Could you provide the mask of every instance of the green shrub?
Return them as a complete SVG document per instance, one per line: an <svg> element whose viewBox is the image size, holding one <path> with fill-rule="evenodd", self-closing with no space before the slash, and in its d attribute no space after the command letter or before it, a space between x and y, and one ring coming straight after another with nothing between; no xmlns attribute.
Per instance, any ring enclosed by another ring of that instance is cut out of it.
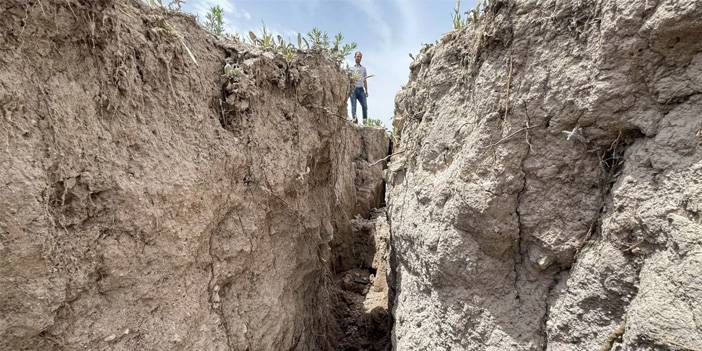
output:
<svg viewBox="0 0 702 351"><path fill-rule="evenodd" d="M364 121L364 126L371 127L375 127L384 128L384 127L382 123L379 119L368 118L368 119Z"/></svg>
<svg viewBox="0 0 702 351"><path fill-rule="evenodd" d="M461 0L456 0L455 5L454 12L452 15L453 30L459 30L466 26L468 22L467 18L464 20L460 11L460 6Z"/></svg>
<svg viewBox="0 0 702 351"><path fill-rule="evenodd" d="M249 31L249 40L242 40L267 51L273 52L284 57L287 62L292 62L296 56L298 50L315 50L326 51L332 54L335 59L340 62L357 48L357 44L353 43L347 44L343 43L344 37L342 33L338 33L334 38L334 43L330 43L328 34L322 31L318 28L314 28L305 35L309 41L300 33L297 34L297 47L293 43L287 41L280 35L275 36L267 28L264 23L260 33L260 37L252 31ZM240 39L238 34L228 36L231 38Z"/></svg>
<svg viewBox="0 0 702 351"><path fill-rule="evenodd" d="M330 40L328 33L323 31L316 27L305 35L297 33L297 47L291 41L287 41L280 35L275 36L263 23L260 33L258 35L252 31L248 31L248 39L237 33L225 33L224 25L223 10L220 6L215 6L210 8L203 24L206 30L220 37L231 40L247 43L258 47L265 51L269 51L281 56L289 63L293 61L300 50L317 50L329 52L332 57L340 63L357 48L356 42L348 43L344 43L344 37L342 33L338 33L334 38L333 44ZM174 0L172 4L177 1L178 9L183 0ZM156 1L160 3L161 0L145 0L151 2Z"/></svg>
<svg viewBox="0 0 702 351"><path fill-rule="evenodd" d="M204 24L205 27L208 31L217 36L224 36L224 29L223 8L217 5L210 8L209 12L206 14L206 18Z"/></svg>
<svg viewBox="0 0 702 351"><path fill-rule="evenodd" d="M463 28L472 23L477 24L485 14L489 7L492 6L493 2L492 0L477 0L474 8L464 13L466 16L465 20L460 12L460 6L461 0L456 0L456 3L452 17L453 30L459 30Z"/></svg>
<svg viewBox="0 0 702 351"><path fill-rule="evenodd" d="M244 75L244 72L242 68L233 65L229 63L227 63L224 68L224 77L228 78L229 79L235 79L240 77Z"/></svg>
<svg viewBox="0 0 702 351"><path fill-rule="evenodd" d="M343 44L344 37L342 33L338 33L334 38L334 42L332 46L330 43L328 33L322 31L315 27L306 35L310 40L312 49L325 50L331 52L338 61L343 61L344 58L353 52L357 48L357 44L354 42L347 44ZM301 44L301 36L298 36L298 43Z"/></svg>
<svg viewBox="0 0 702 351"><path fill-rule="evenodd" d="M315 27L310 31L307 35L310 40L312 44L312 49L329 49L329 40L327 32L322 32L320 29Z"/></svg>

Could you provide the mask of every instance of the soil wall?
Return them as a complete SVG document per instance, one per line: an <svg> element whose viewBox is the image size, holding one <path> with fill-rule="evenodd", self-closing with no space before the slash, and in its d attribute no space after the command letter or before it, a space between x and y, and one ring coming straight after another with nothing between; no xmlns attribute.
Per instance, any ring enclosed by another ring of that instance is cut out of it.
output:
<svg viewBox="0 0 702 351"><path fill-rule="evenodd" d="M424 48L411 67L410 81L396 98L395 131L399 137L388 178L388 211L391 223L391 253L395 278L393 342L397 350L702 350L702 310L696 302L702 300L702 220L702 116L702 3L698 1L496 1L490 1L485 14L462 30L445 35L438 43Z"/></svg>
<svg viewBox="0 0 702 351"><path fill-rule="evenodd" d="M0 349L231 350L333 349L338 329L331 311L332 264L336 256L329 243L348 240L353 215L367 213L382 202L382 163L370 168L368 164L387 155L388 141L384 131L354 127L345 121L348 77L324 54L302 53L291 63L250 46L220 41L197 26L193 18L150 9L136 1L5 1L0 4L0 122L0 303ZM225 59L240 69L234 77L223 77Z"/></svg>

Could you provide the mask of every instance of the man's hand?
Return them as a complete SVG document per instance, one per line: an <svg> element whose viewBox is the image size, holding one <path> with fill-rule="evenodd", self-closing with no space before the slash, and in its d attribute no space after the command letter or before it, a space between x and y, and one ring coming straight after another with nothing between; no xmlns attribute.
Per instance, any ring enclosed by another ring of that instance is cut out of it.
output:
<svg viewBox="0 0 702 351"><path fill-rule="evenodd" d="M367 97L369 96L369 95L367 91L365 93L366 98Z"/></svg>

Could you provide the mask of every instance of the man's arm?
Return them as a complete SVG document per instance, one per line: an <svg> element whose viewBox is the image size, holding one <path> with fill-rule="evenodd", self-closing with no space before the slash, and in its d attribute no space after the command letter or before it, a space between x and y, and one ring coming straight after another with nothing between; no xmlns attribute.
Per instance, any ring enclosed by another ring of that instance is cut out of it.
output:
<svg viewBox="0 0 702 351"><path fill-rule="evenodd" d="M367 77L367 73L364 68L364 77L363 75L364 82L365 94L367 98L368 96L368 88Z"/></svg>

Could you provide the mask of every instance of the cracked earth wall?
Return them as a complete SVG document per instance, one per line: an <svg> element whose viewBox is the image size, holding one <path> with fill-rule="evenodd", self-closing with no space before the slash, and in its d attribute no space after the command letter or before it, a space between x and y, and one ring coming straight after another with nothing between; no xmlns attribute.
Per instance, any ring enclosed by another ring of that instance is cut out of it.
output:
<svg viewBox="0 0 702 351"><path fill-rule="evenodd" d="M702 313L698 301L702 301L702 184L702 2L692 0L670 1L492 1L480 22L446 35L434 45L426 46L411 66L410 81L397 96L394 126L399 139L388 173L388 210L391 223L391 259L395 284L393 344L399 350L702 350Z"/></svg>
<svg viewBox="0 0 702 351"><path fill-rule="evenodd" d="M388 141L383 130L353 127L343 120L349 79L333 61L320 54L302 54L291 64L251 47L221 42L197 27L194 18L150 10L137 1L5 1L1 2L0 76L0 280L0 350L102 349L125 350L314 350L333 349L339 331L329 306L333 263L338 260L352 231L351 220L356 215L366 216L383 201L382 163L370 168L370 163L387 155ZM225 57L238 66L243 74L229 80L221 75ZM190 48L197 64L190 57L179 38Z"/></svg>

